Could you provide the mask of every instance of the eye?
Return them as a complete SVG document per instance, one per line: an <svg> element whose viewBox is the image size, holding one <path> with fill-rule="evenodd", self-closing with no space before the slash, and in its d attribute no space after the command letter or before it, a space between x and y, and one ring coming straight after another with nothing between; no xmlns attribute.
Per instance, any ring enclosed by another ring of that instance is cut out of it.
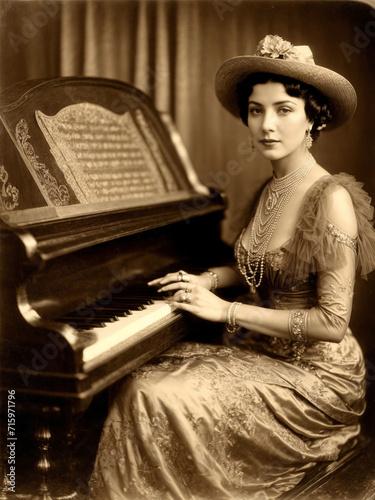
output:
<svg viewBox="0 0 375 500"><path fill-rule="evenodd" d="M254 115L260 115L262 112L263 111L259 108L255 107L250 107L249 110L249 114Z"/></svg>
<svg viewBox="0 0 375 500"><path fill-rule="evenodd" d="M289 108L287 107L283 107L279 109L279 113L283 115L286 115L292 112L293 111Z"/></svg>

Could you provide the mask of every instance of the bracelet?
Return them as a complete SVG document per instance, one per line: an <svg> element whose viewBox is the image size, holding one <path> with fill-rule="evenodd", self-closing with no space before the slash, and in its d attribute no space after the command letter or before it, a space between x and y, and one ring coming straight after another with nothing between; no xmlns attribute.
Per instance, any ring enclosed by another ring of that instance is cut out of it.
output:
<svg viewBox="0 0 375 500"><path fill-rule="evenodd" d="M228 309L227 314L226 328L229 333L233 333L237 330L238 326L236 324L236 315L239 308L242 304L243 303L238 302L234 302L232 303L231 303Z"/></svg>
<svg viewBox="0 0 375 500"><path fill-rule="evenodd" d="M292 341L303 342L307 342L306 321L308 313L308 309L295 309L290 311L289 318L289 334Z"/></svg>
<svg viewBox="0 0 375 500"><path fill-rule="evenodd" d="M211 292L215 292L218 287L219 282L218 275L214 272L210 271L206 271L202 274L208 274L211 280L211 285L210 290Z"/></svg>

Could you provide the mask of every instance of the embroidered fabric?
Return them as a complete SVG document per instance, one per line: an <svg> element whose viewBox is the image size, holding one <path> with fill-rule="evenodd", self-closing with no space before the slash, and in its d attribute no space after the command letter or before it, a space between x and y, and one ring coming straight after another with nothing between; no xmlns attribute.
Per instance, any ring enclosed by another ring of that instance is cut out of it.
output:
<svg viewBox="0 0 375 500"><path fill-rule="evenodd" d="M291 339L300 342L307 342L306 331L306 321L308 310L298 310L294 309L290 311L289 320L289 331Z"/></svg>
<svg viewBox="0 0 375 500"><path fill-rule="evenodd" d="M323 210L318 205L324 202L324 189L317 197L315 187L311 194L315 209L306 208L307 222L302 217L295 235L282 249L267 254L264 278L259 291L261 306L293 311L291 325L295 339L289 340L270 337L254 332L240 330L228 338L227 347L193 343L181 343L127 377L110 411L104 427L90 486L92 500L234 500L258 500L277 499L301 480L305 472L317 462L336 459L340 452L360 430L359 419L365 408L365 365L360 347L348 327L352 303L356 265L362 272L370 267L363 262L363 244L367 247L374 235L364 236L360 233L367 224L358 223L357 254L351 241L319 214L320 226L310 221L311 213L318 214ZM334 342L317 341L326 332L338 341L345 331L342 341ZM355 207L361 206L362 216L366 211L356 198L357 188L350 190ZM313 256L306 275L304 260L307 255ZM336 266L329 254L334 248L337 253ZM329 180L326 188L337 185L337 179ZM299 265L297 271L289 265L292 260ZM301 233L301 227L307 228L310 237ZM373 249L368 259L372 263L375 259ZM321 257L326 247L329 251L327 258ZM308 341L302 338L305 331Z"/></svg>
<svg viewBox="0 0 375 500"><path fill-rule="evenodd" d="M342 231L336 226L332 223L328 221L326 228L326 231L335 237L339 241L344 244L350 247L353 251L357 252L357 239L351 237Z"/></svg>

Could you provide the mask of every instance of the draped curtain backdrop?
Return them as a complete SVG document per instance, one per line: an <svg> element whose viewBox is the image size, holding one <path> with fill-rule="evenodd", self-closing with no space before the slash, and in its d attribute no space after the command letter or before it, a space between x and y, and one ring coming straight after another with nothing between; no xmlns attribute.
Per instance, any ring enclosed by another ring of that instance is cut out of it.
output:
<svg viewBox="0 0 375 500"><path fill-rule="evenodd" d="M335 70L347 77L357 89L359 104L355 118L342 129L324 134L313 149L314 157L333 173L344 170L363 181L371 196L375 196L375 142L372 137L375 116L374 81L375 42L375 11L370 4L359 2L329 1L276 1L226 0L196 1L46 0L35 1L1 0L0 5L1 22L0 83L1 90L21 80L81 75L107 77L131 83L148 94L159 110L170 113L180 132L202 183L218 186L227 193L230 207L223 229L224 240L231 241L236 230L237 215L259 185L271 172L268 164L250 154L249 134L246 128L219 105L214 92L215 71L225 59L238 55L254 53L258 41L268 34L277 34L297 45L311 45L317 63ZM373 287L368 285L355 321L366 329L371 313L365 305L374 302Z"/></svg>

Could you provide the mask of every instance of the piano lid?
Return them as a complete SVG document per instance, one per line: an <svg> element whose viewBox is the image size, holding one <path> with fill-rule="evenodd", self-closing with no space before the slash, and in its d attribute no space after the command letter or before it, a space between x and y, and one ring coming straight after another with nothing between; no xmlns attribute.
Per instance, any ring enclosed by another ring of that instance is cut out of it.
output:
<svg viewBox="0 0 375 500"><path fill-rule="evenodd" d="M3 223L16 228L35 223L79 217L92 214L168 204L189 199L198 194L206 195L210 192L198 180L179 135L170 120L156 111L148 97L138 89L122 82L100 78L80 77L18 83L4 91L0 97L0 138L2 146L0 154L0 217Z"/></svg>

